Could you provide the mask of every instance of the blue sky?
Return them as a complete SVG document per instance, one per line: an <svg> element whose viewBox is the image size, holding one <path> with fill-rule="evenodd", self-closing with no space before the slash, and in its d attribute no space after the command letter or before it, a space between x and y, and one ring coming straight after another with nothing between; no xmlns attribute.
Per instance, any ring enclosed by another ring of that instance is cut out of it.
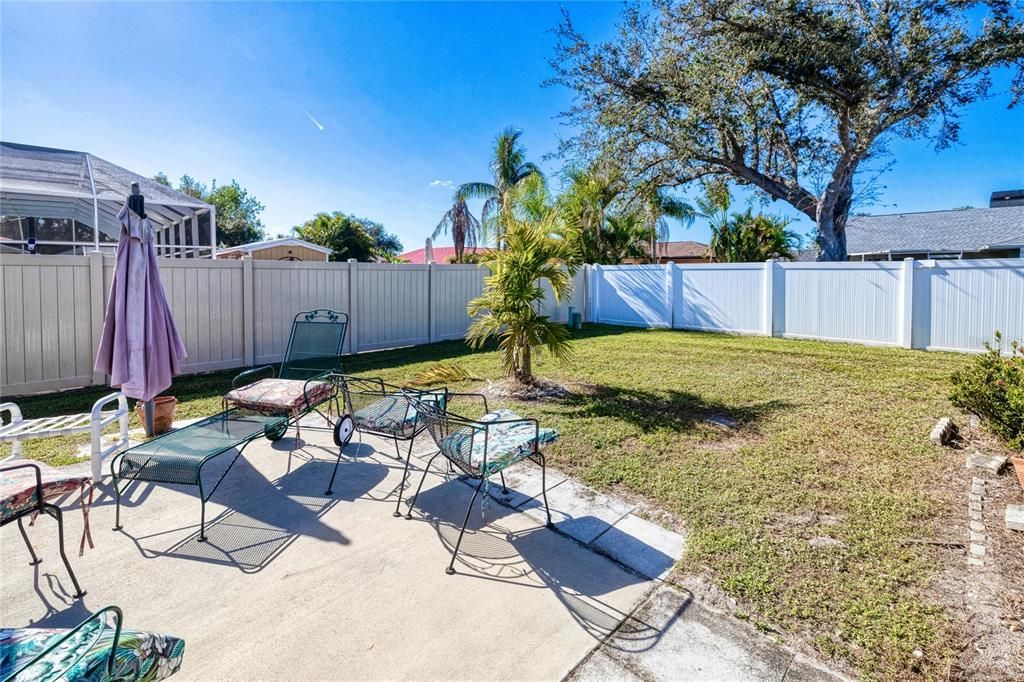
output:
<svg viewBox="0 0 1024 682"><path fill-rule="evenodd" d="M2 136L3 140L88 151L142 174L165 171L173 180L186 172L201 180L238 181L267 206L263 218L271 235L286 231L318 211L340 210L379 220L401 237L407 249L420 247L450 203L450 183L486 179L491 140L506 124L521 127L531 158L539 161L568 132L555 117L571 100L564 89L541 86L549 75L560 5L547 3L257 4L230 3L30 4L3 2L2 11ZM965 111L961 146L937 154L924 141L892 143L897 165L880 180L886 186L879 205L863 209L876 213L987 205L990 190L1024 187L1024 109L1006 110L1006 95ZM580 31L595 39L612 37L620 3L565 3ZM672 227L672 239L707 239L706 224ZM541 164L553 174L558 162ZM769 210L787 212L778 203Z"/></svg>

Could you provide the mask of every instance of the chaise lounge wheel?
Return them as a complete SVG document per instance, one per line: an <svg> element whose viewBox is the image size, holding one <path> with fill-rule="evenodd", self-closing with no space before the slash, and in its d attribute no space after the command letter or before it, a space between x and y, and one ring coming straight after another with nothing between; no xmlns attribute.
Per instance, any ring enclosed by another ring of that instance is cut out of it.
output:
<svg viewBox="0 0 1024 682"><path fill-rule="evenodd" d="M275 442L281 439L287 431L288 426L286 422L278 424L266 425L264 428L264 434L266 438L272 442Z"/></svg>
<svg viewBox="0 0 1024 682"><path fill-rule="evenodd" d="M351 416L347 414L341 416L335 424L333 431L333 438L336 445L343 448L350 442L354 433L354 422Z"/></svg>

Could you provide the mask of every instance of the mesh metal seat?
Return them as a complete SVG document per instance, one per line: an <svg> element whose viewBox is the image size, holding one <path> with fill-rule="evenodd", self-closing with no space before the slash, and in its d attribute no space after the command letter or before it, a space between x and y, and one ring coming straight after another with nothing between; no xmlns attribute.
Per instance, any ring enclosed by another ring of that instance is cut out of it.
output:
<svg viewBox="0 0 1024 682"><path fill-rule="evenodd" d="M352 417L354 429L360 436L364 433L392 439L395 445L397 458L404 461L405 466L394 513L396 517L401 515L399 510L408 475L413 445L417 436L424 430L425 426L419 419L419 414L409 395L415 395L419 401L425 401L442 406L447 404L448 391L444 388L438 390L424 391L389 384L378 378L363 378L336 374L331 376L343 398L345 412ZM408 441L408 446L404 459L398 441Z"/></svg>
<svg viewBox="0 0 1024 682"><path fill-rule="evenodd" d="M433 400L423 400L418 394L407 393L408 398L417 411L419 421L430 434L439 450L428 461L405 518L411 519L411 513L430 467L436 457L440 454L452 465L469 477L480 480L471 499L446 573L455 573L454 565L475 500L492 475L496 473L501 477L502 487L506 491L503 470L527 458L541 466L541 492L544 503L547 527L553 527L546 495L546 465L540 447L557 439L558 433L551 429L542 429L536 419L520 417L509 410L488 411L486 397L479 394L449 393L445 405ZM451 398L456 397L474 397L482 400L486 414L479 419L470 419L450 411Z"/></svg>

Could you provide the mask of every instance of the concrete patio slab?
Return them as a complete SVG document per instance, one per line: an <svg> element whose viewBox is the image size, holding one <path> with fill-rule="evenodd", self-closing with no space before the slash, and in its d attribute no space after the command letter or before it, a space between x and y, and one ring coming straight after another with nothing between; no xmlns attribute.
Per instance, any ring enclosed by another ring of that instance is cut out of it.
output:
<svg viewBox="0 0 1024 682"><path fill-rule="evenodd" d="M592 547L608 555L649 578L665 579L684 550L684 536L632 514L628 514L603 533L592 543Z"/></svg>
<svg viewBox="0 0 1024 682"><path fill-rule="evenodd" d="M114 603L123 609L128 627L168 632L186 639L184 665L176 680L431 678L496 679L559 679L566 674L625 619L651 588L652 583L538 523L533 518L500 505L473 512L453 576L444 572L472 490L442 475L428 475L411 521L391 516L402 471L388 441L349 445L330 498L323 494L335 462L329 434L303 429L301 449L290 455L291 437L274 444L261 440L248 447L207 505L208 542L197 542L199 503L192 490L144 484L132 489L122 510L123 532L112 532L114 510L108 481L101 490L90 513L96 547L78 558L75 551L82 517L74 508L66 513L69 554L87 597L77 601L70 598L69 581L57 555L54 522L42 517L28 530L44 563L32 568L16 531L4 528L1 562L0 621L5 626L71 627L102 606Z"/></svg>
<svg viewBox="0 0 1024 682"><path fill-rule="evenodd" d="M144 484L131 491L122 510L123 532L112 532L113 504L109 480L101 487L91 515L96 548L77 558L72 550L81 529L81 515L73 508L66 513L69 553L87 597L75 602L58 556L52 520L41 518L30 532L44 563L32 568L16 534L1 537L0 626L71 627L102 606L114 603L125 610L127 627L158 630L186 638L182 680L467 679L679 680L835 680L831 672L786 650L743 623L693 603L688 594L660 582L682 552L684 537L631 514L632 505L595 491L553 469L548 469L548 495L557 531L543 528L539 468L528 463L506 471L509 494L493 481L490 504L473 508L453 576L444 573L476 481L463 481L436 459L409 520L392 516L404 464L395 458L393 442L368 437L347 445L331 497L323 495L337 453L328 434L303 427L301 439L290 434L274 444L260 440L246 450L207 506L207 542L197 541L199 503L194 491ZM417 440L402 507L403 514L433 449L428 438Z"/></svg>
<svg viewBox="0 0 1024 682"><path fill-rule="evenodd" d="M833 673L773 642L750 626L693 602L691 594L661 583L629 619L569 676L574 682L595 682L603 680L640 679L650 682L683 680L722 681L753 680L762 681L805 680L819 682L842 679ZM647 637L648 632L660 633L656 638Z"/></svg>
<svg viewBox="0 0 1024 682"><path fill-rule="evenodd" d="M548 490L547 495L553 522L558 530L584 544L589 544L632 511L633 505L598 492L572 479L567 479L558 485ZM542 524L545 519L543 507L538 503L523 505L526 514Z"/></svg>

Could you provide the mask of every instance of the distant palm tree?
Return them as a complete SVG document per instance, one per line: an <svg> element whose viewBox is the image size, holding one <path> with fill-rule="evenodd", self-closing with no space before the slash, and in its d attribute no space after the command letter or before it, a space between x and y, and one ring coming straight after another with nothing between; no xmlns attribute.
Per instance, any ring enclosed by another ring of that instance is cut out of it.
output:
<svg viewBox="0 0 1024 682"><path fill-rule="evenodd" d="M624 188L617 172L605 172L596 165L586 170L570 170L568 174L569 185L557 199L566 222L566 227L579 244L580 256L585 263L607 263L603 258L603 246L609 211L617 198Z"/></svg>
<svg viewBox="0 0 1024 682"><path fill-rule="evenodd" d="M444 215L432 234L432 239L437 239L442 232L447 233L450 228L453 239L455 250L455 263L464 263L463 253L467 245L472 249L476 249L480 227L480 222L470 211L464 198L456 194L453 198L453 205Z"/></svg>
<svg viewBox="0 0 1024 682"><path fill-rule="evenodd" d="M669 241L670 233L669 225L666 218L674 218L680 221L687 227L691 225L698 214L697 210L687 202L671 195L661 188L640 192L643 203L639 211L642 217L649 235L650 255L653 261L657 262L657 241Z"/></svg>
<svg viewBox="0 0 1024 682"><path fill-rule="evenodd" d="M770 258L794 258L794 252L800 247L800 236L787 228L791 221L783 217L761 214L754 214L750 208L743 213L728 213L731 206L731 195L726 184L720 181L713 181L705 185L705 195L697 202L704 216L708 218L711 231L711 238L708 251L718 262L762 262Z"/></svg>
<svg viewBox="0 0 1024 682"><path fill-rule="evenodd" d="M508 192L526 178L533 176L544 177L535 163L526 161L526 151L519 141L523 131L508 127L498 135L490 164L494 182L471 182L460 185L456 191L456 196L464 200L473 199L484 199L484 204L481 212L482 236L486 238L489 232L493 231L497 246L501 246L504 225L510 218L506 209Z"/></svg>

